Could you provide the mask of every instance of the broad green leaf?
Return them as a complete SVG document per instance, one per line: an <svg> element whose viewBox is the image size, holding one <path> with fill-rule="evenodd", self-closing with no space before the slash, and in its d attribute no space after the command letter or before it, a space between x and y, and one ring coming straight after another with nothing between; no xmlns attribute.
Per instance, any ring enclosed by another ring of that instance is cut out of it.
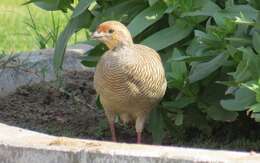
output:
<svg viewBox="0 0 260 163"><path fill-rule="evenodd" d="M242 59L239 63L237 67L235 72L231 73L228 74L231 75L232 75L236 82L241 82L245 81L249 79L251 75L249 71L249 57L248 57L244 54Z"/></svg>
<svg viewBox="0 0 260 163"><path fill-rule="evenodd" d="M60 0L41 0L41 1L39 0L38 2L38 0L34 2L36 6L37 6L43 9L51 11L59 9L58 7L59 7Z"/></svg>
<svg viewBox="0 0 260 163"><path fill-rule="evenodd" d="M96 13L95 17L91 24L90 29L90 30L94 30L96 27L96 26L105 21L110 20L117 20L123 23L127 23L141 11L147 6L141 1L139 0L132 0L130 1L123 1L120 3L116 5L111 6L103 11Z"/></svg>
<svg viewBox="0 0 260 163"><path fill-rule="evenodd" d="M208 50L208 46L202 43L201 42L198 38L199 37L195 37L191 42L187 48L186 47L186 52L188 56L196 56L194 57L204 56L205 54L205 52L206 54Z"/></svg>
<svg viewBox="0 0 260 163"><path fill-rule="evenodd" d="M254 32L253 35L253 46L256 51L258 54L259 56L260 54L260 34L258 32Z"/></svg>
<svg viewBox="0 0 260 163"><path fill-rule="evenodd" d="M193 66L190 72L189 79L190 83L193 83L202 79L203 79L215 71L223 65L227 60L228 56L224 54L220 54L213 59L211 61L205 62L200 63Z"/></svg>
<svg viewBox="0 0 260 163"><path fill-rule="evenodd" d="M73 18L77 17L78 16L84 12L86 11L84 10L87 10L90 5L94 0L80 0L75 9L74 10L72 17ZM83 19L82 21L84 21Z"/></svg>
<svg viewBox="0 0 260 163"><path fill-rule="evenodd" d="M98 61L100 58L100 56L87 56L83 58L85 59L81 61L81 65L82 64L87 67L95 67L96 66Z"/></svg>
<svg viewBox="0 0 260 163"><path fill-rule="evenodd" d="M259 102L260 102L260 81L258 78L258 81L252 80L254 81L250 81L246 83L243 83L242 85L255 92L256 97L256 101Z"/></svg>
<svg viewBox="0 0 260 163"><path fill-rule="evenodd" d="M224 39L229 41L231 45L240 46L250 46L252 42L250 38L240 37L227 37Z"/></svg>
<svg viewBox="0 0 260 163"><path fill-rule="evenodd" d="M218 12L214 15L214 19L218 25L224 24L227 19L236 19L236 18L241 16L241 15L249 20L256 20L258 12L257 10L253 8L249 5L235 5L231 7L228 7Z"/></svg>
<svg viewBox="0 0 260 163"><path fill-rule="evenodd" d="M258 78L260 75L260 71L259 67L260 61L260 56L255 54L251 48L239 48L237 49L243 53L243 57L241 61L237 67L237 68L236 72L232 73L230 73L234 78L237 82L245 81L249 79L249 78L258 79Z"/></svg>
<svg viewBox="0 0 260 163"><path fill-rule="evenodd" d="M172 62L173 76L178 79L179 78L181 78L186 75L187 71L186 64L183 62ZM183 56L183 55L176 47L173 52L172 58L174 58Z"/></svg>
<svg viewBox="0 0 260 163"><path fill-rule="evenodd" d="M260 103L257 103L249 107L250 109L246 112L249 113L251 114L250 117L255 119L256 122L260 122Z"/></svg>
<svg viewBox="0 0 260 163"><path fill-rule="evenodd" d="M86 66L89 67L95 67L102 54L107 50L106 46L104 44L101 44L97 45L97 46L86 53L81 63Z"/></svg>
<svg viewBox="0 0 260 163"><path fill-rule="evenodd" d="M184 56L173 58L172 57L172 61L183 61L187 62L198 61L202 62L203 61L209 61L207 60L211 59L216 56L216 54L212 54L212 55L196 56Z"/></svg>
<svg viewBox="0 0 260 163"><path fill-rule="evenodd" d="M170 59L167 60L165 65L166 73L167 80L169 81L173 80L172 84L173 84L174 87L181 89L184 84L185 79L187 75L187 71L186 64L183 62L177 62L172 60L172 58L178 57L182 56L181 52L176 48L175 48L172 55Z"/></svg>
<svg viewBox="0 0 260 163"><path fill-rule="evenodd" d="M52 11L56 10L60 10L64 11L68 8L72 9L71 5L73 2L74 1L66 0L31 0L29 1L24 3L23 5L30 4L28 3L33 3L37 6L45 10Z"/></svg>
<svg viewBox="0 0 260 163"><path fill-rule="evenodd" d="M207 112L208 116L214 120L219 121L233 121L237 118L238 114L237 112L229 111L225 110L220 107L216 106L210 106L207 110Z"/></svg>
<svg viewBox="0 0 260 163"><path fill-rule="evenodd" d="M189 16L214 16L216 12L220 11L221 9L218 5L211 1L207 1L207 2L203 4L202 8L198 10L189 12L185 12L181 15L182 17Z"/></svg>
<svg viewBox="0 0 260 163"><path fill-rule="evenodd" d="M250 90L246 88L242 87L235 92L235 98L233 99L220 100L222 101L220 102L223 108L230 111L242 111L247 109L251 104L255 102L255 97L254 93Z"/></svg>
<svg viewBox="0 0 260 163"><path fill-rule="evenodd" d="M202 31L196 30L194 32L197 40L201 43L202 43L207 46L207 49L214 49L218 50L223 49L227 46L226 45L223 39L223 37L225 37L227 29L225 29L225 30L220 27L214 27L212 25L210 29L206 29L209 31L207 33Z"/></svg>
<svg viewBox="0 0 260 163"><path fill-rule="evenodd" d="M182 97L182 98L172 101L166 101L162 102L163 109L164 108L168 109L166 110L170 110L172 111L180 109L186 107L191 104L195 102L195 99L190 97Z"/></svg>
<svg viewBox="0 0 260 163"><path fill-rule="evenodd" d="M128 28L130 31L133 37L134 37L140 33L148 27L160 19L163 15L166 9L166 5L162 2L160 2L156 4L147 8L137 15L134 18L130 23L128 26Z"/></svg>
<svg viewBox="0 0 260 163"><path fill-rule="evenodd" d="M254 113L260 113L260 103L257 103L249 107L250 108L249 111L252 111Z"/></svg>
<svg viewBox="0 0 260 163"><path fill-rule="evenodd" d="M54 69L57 77L58 77L59 80L61 76L61 72L64 59L64 56L67 44L71 36L77 31L84 27L88 26L91 20L91 14L87 11L75 18L70 19L70 20L64 30L60 35L56 43L55 48L53 62ZM84 20L86 21L81 21Z"/></svg>
<svg viewBox="0 0 260 163"><path fill-rule="evenodd" d="M150 114L149 119L149 129L152 133L153 143L157 144L161 144L165 134L164 127L165 127L165 123L164 122L162 113L161 108L155 108L157 109L153 109Z"/></svg>
<svg viewBox="0 0 260 163"><path fill-rule="evenodd" d="M148 46L158 51L178 42L185 38L191 33L193 28L191 26L187 26L185 23L181 22L179 22L172 26L159 31L156 33L150 36L140 43Z"/></svg>
<svg viewBox="0 0 260 163"><path fill-rule="evenodd" d="M224 9L223 13L225 13L228 18L234 18L240 16L241 16L241 14L247 18L249 18L253 20L256 20L257 15L258 11L249 5L234 5L234 6L226 8L227 9Z"/></svg>
<svg viewBox="0 0 260 163"><path fill-rule="evenodd" d="M28 1L23 3L22 5L27 5L31 3L33 3L39 1L44 1L42 0L30 0ZM55 2L55 1L54 0L54 2ZM57 2L57 1L56 0L56 2Z"/></svg>
<svg viewBox="0 0 260 163"><path fill-rule="evenodd" d="M150 6L152 6L157 2L160 0L148 0Z"/></svg>

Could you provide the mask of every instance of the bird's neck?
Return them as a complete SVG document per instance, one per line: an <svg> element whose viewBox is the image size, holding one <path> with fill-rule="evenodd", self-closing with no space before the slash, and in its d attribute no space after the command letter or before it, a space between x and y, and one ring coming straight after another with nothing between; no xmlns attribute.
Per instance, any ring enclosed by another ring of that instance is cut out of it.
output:
<svg viewBox="0 0 260 163"><path fill-rule="evenodd" d="M113 49L124 46L129 46L133 45L133 41L131 40L124 40L120 41L116 40L112 40L108 42L105 42L106 46L110 49Z"/></svg>

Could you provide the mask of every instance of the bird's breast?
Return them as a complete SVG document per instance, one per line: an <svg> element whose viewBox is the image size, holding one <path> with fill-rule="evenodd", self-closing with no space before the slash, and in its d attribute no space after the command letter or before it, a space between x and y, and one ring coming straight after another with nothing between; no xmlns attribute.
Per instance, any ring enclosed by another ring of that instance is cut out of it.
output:
<svg viewBox="0 0 260 163"><path fill-rule="evenodd" d="M96 68L96 71L94 79L95 86L97 90L98 93L103 94L106 96L114 97L121 96L119 97L124 97L126 96L128 92L127 85L128 80L126 75L129 70L129 64L134 61L129 60L129 59L131 59L124 54L120 55L116 54L107 54L102 57ZM127 57L128 58L129 62L126 61Z"/></svg>
<svg viewBox="0 0 260 163"><path fill-rule="evenodd" d="M135 48L136 49L121 49L118 51L111 51L103 55L96 68L96 71L94 79L95 86L97 93L107 98L124 99L140 99L150 98L159 99L164 93L164 87L165 81L164 70L161 62L158 58L158 56L145 51L141 51Z"/></svg>

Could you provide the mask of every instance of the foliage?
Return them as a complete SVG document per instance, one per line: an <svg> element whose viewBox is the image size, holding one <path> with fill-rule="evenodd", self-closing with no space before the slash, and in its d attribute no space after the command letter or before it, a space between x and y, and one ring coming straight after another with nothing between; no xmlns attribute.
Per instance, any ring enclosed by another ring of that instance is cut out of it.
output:
<svg viewBox="0 0 260 163"><path fill-rule="evenodd" d="M48 47L48 43L51 42L51 47L54 47L58 37L59 32L60 34L61 24L59 18L57 21L55 20L53 12L51 14L51 20L52 24L51 25L51 29L50 27L46 28L45 26L39 27L39 24L36 23L31 12L29 8L28 7L28 12L30 17L30 21L24 23L26 23L26 24L29 28L34 37L35 41L37 42L38 46L39 49L43 49ZM42 32L43 31L45 32Z"/></svg>
<svg viewBox="0 0 260 163"><path fill-rule="evenodd" d="M260 79L260 70L258 66L260 62L260 16L259 12L260 6L260 2L256 0L223 0L219 1L213 0L131 0L127 1L113 0L80 0L75 8L71 7L72 0L56 0L57 2L47 9L66 11L68 9L73 10L73 14L67 26L57 42L54 59L54 65L58 75L62 66L64 51L69 37L75 32L83 28L89 28L92 32L100 22L111 19L120 21L126 24L133 35L136 43L144 44L153 48L159 52L164 61L168 85L167 93L161 104L161 108L151 113L150 125L149 128L152 131L155 142L161 142L162 136L165 129L173 130L174 125L180 125L196 127L206 132L211 132L210 121L226 121L228 122L236 120L241 111L247 111L248 115L258 121L260 121ZM84 59L83 63L87 66L94 66L98 59L105 49L103 45L94 43L95 47ZM44 4L48 0L36 0Z"/></svg>
<svg viewBox="0 0 260 163"><path fill-rule="evenodd" d="M24 51L30 51L41 48L50 48L54 47L55 40L58 36L67 23L69 18L72 13L69 11L65 14L59 11L53 11L49 12L42 10L38 7L34 5L29 5L23 6L22 4L26 0L0 0L0 7L1 8L0 15L0 19L2 26L0 26L0 52L4 51L6 54L10 54L19 52ZM86 40L86 30L82 30L70 38L69 44L75 44L75 42ZM30 14L28 11L29 8Z"/></svg>

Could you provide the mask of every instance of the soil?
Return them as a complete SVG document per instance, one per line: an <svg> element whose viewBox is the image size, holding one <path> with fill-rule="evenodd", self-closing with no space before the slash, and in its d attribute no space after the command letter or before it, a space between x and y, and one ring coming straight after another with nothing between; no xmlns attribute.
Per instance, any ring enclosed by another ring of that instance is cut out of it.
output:
<svg viewBox="0 0 260 163"><path fill-rule="evenodd" d="M54 83L43 82L35 85L22 87L17 89L16 92L4 98L0 98L0 122L10 125L17 126L28 129L53 135L103 140L110 140L110 131L107 125L106 119L102 110L96 107L96 94L93 88L93 72L70 72L65 75L64 80L63 89L57 89L54 85ZM121 126L121 124L117 124L117 133L119 141L126 142L135 142L135 131L132 126L130 127ZM147 139L146 143L152 142Z"/></svg>
<svg viewBox="0 0 260 163"><path fill-rule="evenodd" d="M0 99L0 123L3 123L57 136L62 136L103 140L110 140L111 136L103 110L96 107L96 94L93 88L93 72L70 72L65 75L63 89L58 89L54 87L54 83L48 82L44 82L30 86L21 87L14 93ZM176 127L174 131L174 136L170 137L168 133L162 144L168 145L222 149L228 149L248 151L260 151L260 125L250 121L243 121L231 123L219 123L214 127L211 135L206 135L194 128L190 128ZM119 142L125 142L134 143L137 139L133 125L123 125L120 123L116 123L116 131ZM147 144L152 144L152 136L146 129L143 134L143 142Z"/></svg>

